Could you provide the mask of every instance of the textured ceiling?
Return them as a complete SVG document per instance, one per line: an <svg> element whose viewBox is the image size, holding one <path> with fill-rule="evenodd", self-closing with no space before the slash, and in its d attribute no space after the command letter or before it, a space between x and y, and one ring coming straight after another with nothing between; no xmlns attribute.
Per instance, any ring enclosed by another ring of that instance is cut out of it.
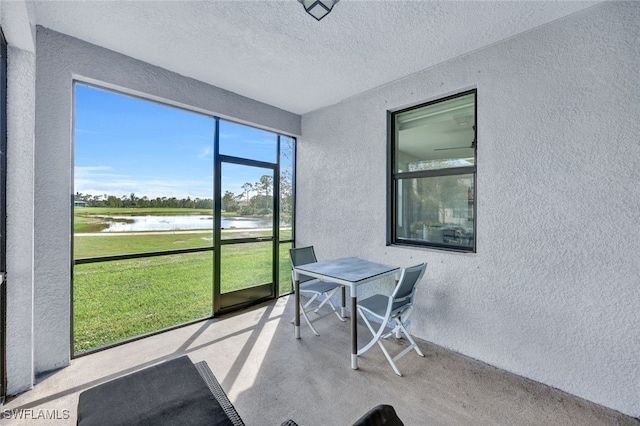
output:
<svg viewBox="0 0 640 426"><path fill-rule="evenodd" d="M389 1L343 0L320 22L305 13L301 4L294 0L209 1L69 1L41 0L36 2L36 23L43 26L283 109L300 114L334 104L341 100L523 32L591 6L601 1Z"/></svg>

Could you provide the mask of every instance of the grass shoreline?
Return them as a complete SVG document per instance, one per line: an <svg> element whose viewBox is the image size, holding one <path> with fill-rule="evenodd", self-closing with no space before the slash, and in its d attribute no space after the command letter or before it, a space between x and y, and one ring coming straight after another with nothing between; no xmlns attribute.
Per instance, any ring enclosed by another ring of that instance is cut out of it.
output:
<svg viewBox="0 0 640 426"><path fill-rule="evenodd" d="M74 233L89 233L100 232L108 228L110 222L117 222L132 223L134 219L128 219L125 217L156 216L214 216L213 209L172 208L126 208L104 207L74 207ZM243 217L255 219L269 219L273 216L240 216L235 212L222 212L221 216L226 218L233 217ZM110 218L106 222L105 218Z"/></svg>

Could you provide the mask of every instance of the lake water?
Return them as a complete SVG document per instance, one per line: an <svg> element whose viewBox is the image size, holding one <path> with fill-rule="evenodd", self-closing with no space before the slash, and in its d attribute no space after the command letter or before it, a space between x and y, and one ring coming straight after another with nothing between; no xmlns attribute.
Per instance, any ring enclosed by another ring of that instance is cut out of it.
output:
<svg viewBox="0 0 640 426"><path fill-rule="evenodd" d="M154 216L151 215L147 216L120 216L104 217L105 222L109 223L109 227L100 232L127 232L150 231L169 231L182 230L213 229L213 216L197 215L186 215ZM241 217L228 217L222 219L222 228L226 229L233 228L268 228L272 226L272 221L269 219L261 219Z"/></svg>

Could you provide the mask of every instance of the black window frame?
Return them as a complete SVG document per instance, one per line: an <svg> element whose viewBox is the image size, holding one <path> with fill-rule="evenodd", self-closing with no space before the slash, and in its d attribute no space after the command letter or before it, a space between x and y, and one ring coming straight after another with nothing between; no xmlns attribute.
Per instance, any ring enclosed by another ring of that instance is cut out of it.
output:
<svg viewBox="0 0 640 426"><path fill-rule="evenodd" d="M73 243L74 227L74 200L75 188L71 192L70 197L71 233L72 237L70 246L71 264L71 293L70 352L73 359L114 347L220 316L229 312L238 311L267 300L276 299L293 293L293 282L289 288L280 291L280 251L282 246L288 244L295 248L295 208L297 138L294 136L262 128L228 118L223 118L214 114L198 112L187 107L180 107L140 95L136 95L75 78L72 84L72 95L75 103L75 86L79 85L131 98L212 118L215 123L214 138L215 154L212 162L213 174L218 177L214 180L220 181L219 157L235 158L230 156L226 156L218 154L220 133L219 124L221 120L226 122L267 132L277 137L276 156L274 162L255 160L244 158L236 158L239 162L252 165L263 163L274 170L274 234L272 238L274 242L272 273L274 293L265 299L255 300L224 310L218 309L220 297L214 294L211 316L191 320L164 328L112 342L80 352L75 352L73 301L74 284L73 280L75 265L152 257L158 257L209 251L214 253L214 271L220 271L220 247L228 243L221 242L220 235L214 238L212 247L141 252L83 258L75 258ZM290 139L292 147L291 172L291 206L292 212L291 237L281 239L279 223L275 220L280 218L280 198L275 196L275 191L280 192L281 166L281 145L284 138ZM214 181L214 191L212 195L216 204L222 199L215 189L217 185ZM213 207L215 217L220 217L221 204ZM214 277L212 284L212 292L217 291L214 287L220 285L219 280ZM222 229L214 225L214 234ZM75 156L75 138L73 144L73 153ZM75 119L75 105L72 118Z"/></svg>
<svg viewBox="0 0 640 426"><path fill-rule="evenodd" d="M7 389L6 346L6 316L7 298L5 272L6 268L6 202L7 146L7 43L1 28L0 29L0 274L2 274L0 282L0 405L2 405Z"/></svg>
<svg viewBox="0 0 640 426"><path fill-rule="evenodd" d="M387 193L388 197L387 204L387 246L400 246L417 247L468 253L476 253L477 241L477 135L478 128L477 119L477 89L475 88L448 96L397 110L387 112L387 151ZM474 162L473 166L415 171L396 172L396 115L416 110L471 94L474 94ZM450 176L454 175L472 175L473 179L472 195L473 199L472 213L473 227L473 236L467 245L431 242L423 240L398 237L397 227L398 211L398 182L404 179L414 179Z"/></svg>

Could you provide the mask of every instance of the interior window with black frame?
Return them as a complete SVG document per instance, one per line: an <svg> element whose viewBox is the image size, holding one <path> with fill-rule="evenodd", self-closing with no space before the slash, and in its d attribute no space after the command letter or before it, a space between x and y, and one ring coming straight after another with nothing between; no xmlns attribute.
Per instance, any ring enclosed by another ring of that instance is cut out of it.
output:
<svg viewBox="0 0 640 426"><path fill-rule="evenodd" d="M389 243L431 247L468 252L475 252L476 232L476 211L475 207L477 130L476 121L476 89L448 97L390 113L391 138L390 209Z"/></svg>

